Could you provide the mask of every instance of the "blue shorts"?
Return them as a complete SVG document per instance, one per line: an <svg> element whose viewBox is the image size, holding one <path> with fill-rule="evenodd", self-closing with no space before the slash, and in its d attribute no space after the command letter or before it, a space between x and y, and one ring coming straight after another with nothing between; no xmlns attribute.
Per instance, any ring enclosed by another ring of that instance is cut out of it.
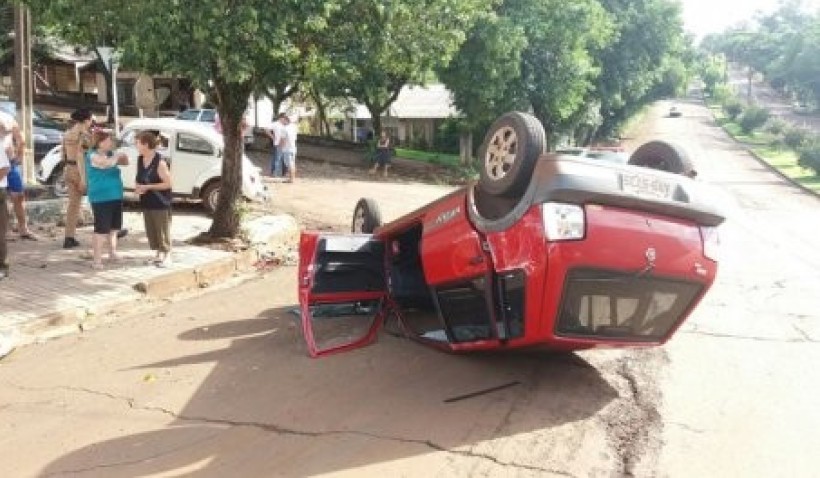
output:
<svg viewBox="0 0 820 478"><path fill-rule="evenodd" d="M19 163L13 163L9 171L7 176L8 184L8 192L22 194L24 191L24 187L22 179L21 170Z"/></svg>

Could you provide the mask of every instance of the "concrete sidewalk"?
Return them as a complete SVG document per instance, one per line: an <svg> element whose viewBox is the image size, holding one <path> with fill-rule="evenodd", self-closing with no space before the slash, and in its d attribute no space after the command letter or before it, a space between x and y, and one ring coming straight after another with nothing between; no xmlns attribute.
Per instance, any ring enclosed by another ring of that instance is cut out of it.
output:
<svg viewBox="0 0 820 478"><path fill-rule="evenodd" d="M0 350L12 344L29 342L38 338L64 334L80 330L92 320L106 314L132 310L147 300L164 298L182 291L212 286L252 269L261 255L269 254L274 244L287 244L294 248L298 230L295 220L289 216L262 216L245 225L255 243L249 250L234 252L186 244L187 240L208 229L212 220L203 214L193 213L175 214L172 224L173 264L167 269L145 264L154 254L148 247L141 215L135 212L126 212L124 222L131 233L120 241L119 252L122 260L115 264L107 262L104 270L92 270L90 256L91 228L86 227L77 231L82 247L71 250L62 249L62 228L48 227L41 228L38 242L18 240L15 234L9 234L10 277L0 283Z"/></svg>

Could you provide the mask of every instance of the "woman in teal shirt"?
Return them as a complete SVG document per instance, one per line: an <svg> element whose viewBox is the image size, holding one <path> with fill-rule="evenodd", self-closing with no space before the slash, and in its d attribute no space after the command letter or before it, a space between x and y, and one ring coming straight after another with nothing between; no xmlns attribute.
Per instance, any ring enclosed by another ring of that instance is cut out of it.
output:
<svg viewBox="0 0 820 478"><path fill-rule="evenodd" d="M122 227L123 209L123 184L119 165L128 165L128 157L122 153L114 157L112 150L114 144L109 132L98 130L93 133L91 147L86 153L85 161L87 176L87 193L94 217L94 234L92 242L93 258L92 268L103 269L102 256L103 243L108 243L109 258L113 263L119 259L116 252L117 242L117 234Z"/></svg>

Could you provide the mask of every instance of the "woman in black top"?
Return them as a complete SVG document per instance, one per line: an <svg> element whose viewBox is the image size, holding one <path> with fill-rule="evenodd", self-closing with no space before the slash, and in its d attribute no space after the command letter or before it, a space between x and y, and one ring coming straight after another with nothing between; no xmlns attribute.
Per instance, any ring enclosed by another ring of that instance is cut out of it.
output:
<svg viewBox="0 0 820 478"><path fill-rule="evenodd" d="M156 257L149 262L161 267L168 267L171 263L171 239L170 235L171 215L171 176L168 164L156 150L158 143L158 136L149 131L143 131L136 135L136 144L139 154L137 162L137 171L135 191L140 196L140 204L143 211L146 234L149 241L150 248L156 251Z"/></svg>

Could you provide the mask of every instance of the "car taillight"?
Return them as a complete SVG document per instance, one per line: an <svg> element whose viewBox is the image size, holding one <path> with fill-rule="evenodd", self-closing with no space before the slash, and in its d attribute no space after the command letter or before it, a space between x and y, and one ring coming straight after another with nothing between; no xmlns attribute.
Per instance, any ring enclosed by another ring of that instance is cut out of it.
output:
<svg viewBox="0 0 820 478"><path fill-rule="evenodd" d="M562 241L583 239L585 232L585 216L583 207L578 205L552 202L542 204L542 211L545 233L548 240L553 241Z"/></svg>
<svg viewBox="0 0 820 478"><path fill-rule="evenodd" d="M702 226L700 229L701 236L703 244L703 252L704 256L716 262L719 260L720 246L720 241L718 229L717 227L712 227Z"/></svg>

